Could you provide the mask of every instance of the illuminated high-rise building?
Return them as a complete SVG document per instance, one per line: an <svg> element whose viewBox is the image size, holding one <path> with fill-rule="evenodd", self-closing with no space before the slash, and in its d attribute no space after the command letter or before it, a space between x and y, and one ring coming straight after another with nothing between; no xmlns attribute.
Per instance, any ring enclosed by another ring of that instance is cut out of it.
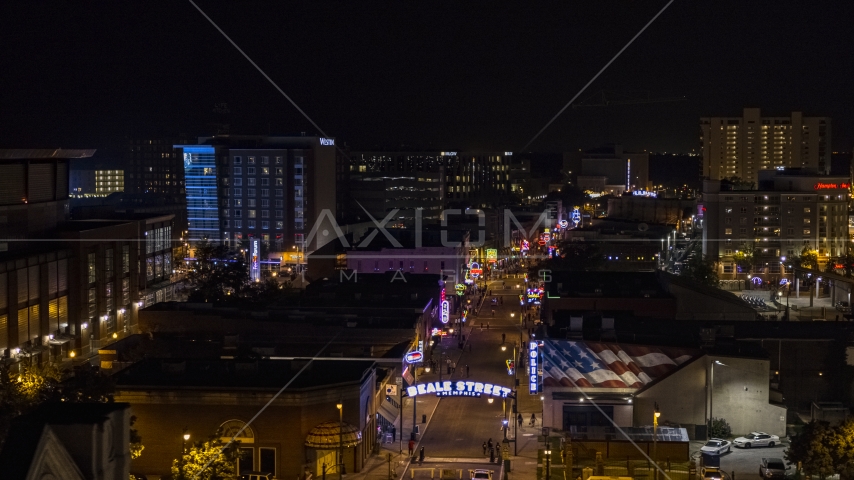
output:
<svg viewBox="0 0 854 480"><path fill-rule="evenodd" d="M790 116L770 117L762 116L759 108L745 108L741 117L706 117L700 119L702 158L701 177L712 179L720 179L736 177L746 182L757 183L759 170L779 170L787 168L811 168L820 173L829 174L831 162L831 119L827 117L806 117L800 112L792 112Z"/></svg>

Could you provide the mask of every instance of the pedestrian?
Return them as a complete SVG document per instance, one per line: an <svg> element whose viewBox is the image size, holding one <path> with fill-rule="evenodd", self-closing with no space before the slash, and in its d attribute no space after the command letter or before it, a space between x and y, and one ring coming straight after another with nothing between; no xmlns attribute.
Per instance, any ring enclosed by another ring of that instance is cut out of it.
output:
<svg viewBox="0 0 854 480"><path fill-rule="evenodd" d="M530 426L532 426L532 427L536 425L536 417L534 413L532 413L530 421Z"/></svg>
<svg viewBox="0 0 854 480"><path fill-rule="evenodd" d="M425 450L423 445L420 449L419 456L419 462L423 464L423 463L425 456Z"/></svg>
<svg viewBox="0 0 854 480"><path fill-rule="evenodd" d="M482 445L483 453L484 457L487 453L487 444L485 440Z"/></svg>
<svg viewBox="0 0 854 480"><path fill-rule="evenodd" d="M467 379L470 375L470 370L468 365L465 366L466 374Z"/></svg>
<svg viewBox="0 0 854 480"><path fill-rule="evenodd" d="M452 373L455 373L456 366L456 362L452 362L452 367L451 369Z"/></svg>
<svg viewBox="0 0 854 480"><path fill-rule="evenodd" d="M490 447L489 449L490 459L490 463L494 463L495 461L495 452L494 448Z"/></svg>
<svg viewBox="0 0 854 480"><path fill-rule="evenodd" d="M414 440L410 439L409 443L408 441L409 456L411 457L414 451L414 448L415 444Z"/></svg>
<svg viewBox="0 0 854 480"><path fill-rule="evenodd" d="M506 334L504 333L502 333L502 343L505 343L506 341Z"/></svg>
<svg viewBox="0 0 854 480"><path fill-rule="evenodd" d="M491 451L493 447L493 442L491 438L489 438L487 444L488 447Z"/></svg>
<svg viewBox="0 0 854 480"><path fill-rule="evenodd" d="M490 325L488 321L487 323L487 330L491 329L490 328Z"/></svg>
<svg viewBox="0 0 854 480"><path fill-rule="evenodd" d="M482 322L481 321L480 330L483 331L484 323Z"/></svg>
<svg viewBox="0 0 854 480"><path fill-rule="evenodd" d="M523 425L523 418L520 412L517 417L518 426L521 428Z"/></svg>
<svg viewBox="0 0 854 480"><path fill-rule="evenodd" d="M392 426L392 429L393 443L396 442L396 427Z"/></svg>

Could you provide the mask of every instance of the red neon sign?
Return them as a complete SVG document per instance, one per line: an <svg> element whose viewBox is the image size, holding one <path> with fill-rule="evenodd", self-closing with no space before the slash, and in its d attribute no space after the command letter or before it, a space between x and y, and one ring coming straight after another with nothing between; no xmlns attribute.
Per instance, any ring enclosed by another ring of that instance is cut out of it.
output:
<svg viewBox="0 0 854 480"><path fill-rule="evenodd" d="M814 185L814 190L835 189L849 189L851 184L845 183L838 184L832 183L823 183L819 182Z"/></svg>

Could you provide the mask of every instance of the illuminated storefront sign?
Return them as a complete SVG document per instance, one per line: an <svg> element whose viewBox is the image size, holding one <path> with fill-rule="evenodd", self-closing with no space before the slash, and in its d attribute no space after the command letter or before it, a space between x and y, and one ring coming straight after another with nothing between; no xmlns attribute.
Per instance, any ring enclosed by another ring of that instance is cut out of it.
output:
<svg viewBox="0 0 854 480"><path fill-rule="evenodd" d="M334 146L334 139L322 138L319 139L321 145L328 146Z"/></svg>
<svg viewBox="0 0 854 480"><path fill-rule="evenodd" d="M528 365L529 387L529 393L533 395L538 394L539 390L538 361L539 353L537 341L530 341L529 344Z"/></svg>
<svg viewBox="0 0 854 480"><path fill-rule="evenodd" d="M822 183L820 182L815 184L813 188L816 190L833 189L849 189L851 184L845 183L838 184L834 183Z"/></svg>
<svg viewBox="0 0 854 480"><path fill-rule="evenodd" d="M655 198L657 197L657 193L655 192L643 190L636 190L632 192L633 197L634 196L639 196L646 197Z"/></svg>
<svg viewBox="0 0 854 480"><path fill-rule="evenodd" d="M260 244L259 240L252 240L251 245L251 253L250 276L251 280L256 282L260 281L260 266L259 262L260 252Z"/></svg>
<svg viewBox="0 0 854 480"><path fill-rule="evenodd" d="M472 278L476 279L480 277L481 274L482 276L483 271L480 267L480 265L476 262L472 262L471 264L470 271L469 271Z"/></svg>
<svg viewBox="0 0 854 480"><path fill-rule="evenodd" d="M562 228L566 228L568 225L568 221L566 220L561 220L559 223L560 227Z"/></svg>
<svg viewBox="0 0 854 480"><path fill-rule="evenodd" d="M457 284L456 283L455 288L457 295L461 296L465 294L464 293L466 288L464 284Z"/></svg>
<svg viewBox="0 0 854 480"><path fill-rule="evenodd" d="M497 249L487 249L486 251L487 261L491 263L493 263L497 262Z"/></svg>
<svg viewBox="0 0 854 480"><path fill-rule="evenodd" d="M414 351L407 353L405 356L405 361L410 364L422 362L421 361L423 358L423 353L420 351Z"/></svg>
<svg viewBox="0 0 854 480"><path fill-rule="evenodd" d="M529 250L530 246L528 240L522 240L521 245L521 251L525 251Z"/></svg>
<svg viewBox="0 0 854 480"><path fill-rule="evenodd" d="M441 322L446 325L449 321L449 301L445 300L441 302Z"/></svg>
<svg viewBox="0 0 854 480"><path fill-rule="evenodd" d="M437 381L424 384L411 385L407 389L407 393L409 397L434 393L438 396L458 396L479 397L482 395L487 395L505 398L511 393L511 389L506 387L485 383L470 381Z"/></svg>

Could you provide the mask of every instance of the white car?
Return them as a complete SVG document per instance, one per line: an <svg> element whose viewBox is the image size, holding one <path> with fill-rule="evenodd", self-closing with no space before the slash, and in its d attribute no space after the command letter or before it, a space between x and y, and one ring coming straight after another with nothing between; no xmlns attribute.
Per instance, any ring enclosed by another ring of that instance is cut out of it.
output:
<svg viewBox="0 0 854 480"><path fill-rule="evenodd" d="M469 470L471 480L492 480L492 476L493 470L477 469L475 470Z"/></svg>
<svg viewBox="0 0 854 480"><path fill-rule="evenodd" d="M701 448L701 452L707 453L715 455L720 455L731 451L731 442L723 439L716 438L712 438Z"/></svg>
<svg viewBox="0 0 854 480"><path fill-rule="evenodd" d="M739 437L733 440L733 444L738 447L748 448L755 447L773 447L779 444L780 440L778 436L769 434L762 432L753 432L743 437Z"/></svg>

